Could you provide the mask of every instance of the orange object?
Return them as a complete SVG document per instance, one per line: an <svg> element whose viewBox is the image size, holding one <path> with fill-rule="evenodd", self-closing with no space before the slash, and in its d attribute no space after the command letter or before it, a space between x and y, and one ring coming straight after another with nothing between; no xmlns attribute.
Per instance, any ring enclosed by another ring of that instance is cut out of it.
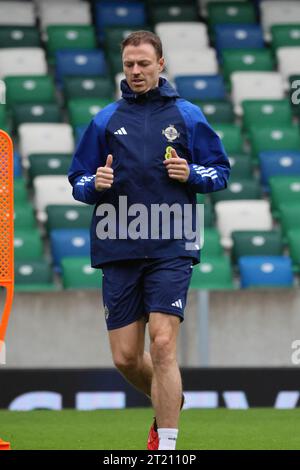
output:
<svg viewBox="0 0 300 470"><path fill-rule="evenodd" d="M0 451L3 450L11 450L11 446L9 442L7 442L3 441L0 437Z"/></svg>
<svg viewBox="0 0 300 470"><path fill-rule="evenodd" d="M2 342L4 343L5 336L13 300L14 282L14 247L13 243L14 237L14 218L13 195L13 147L11 139L4 131L0 130L0 286L6 287L6 300L0 324L0 347Z"/></svg>

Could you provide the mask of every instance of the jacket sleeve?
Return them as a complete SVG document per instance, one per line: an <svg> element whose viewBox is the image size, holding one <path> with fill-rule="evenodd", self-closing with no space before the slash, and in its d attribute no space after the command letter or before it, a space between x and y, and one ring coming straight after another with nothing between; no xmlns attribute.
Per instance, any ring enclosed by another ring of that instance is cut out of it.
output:
<svg viewBox="0 0 300 470"><path fill-rule="evenodd" d="M203 114L198 107L186 102L186 104L183 108L183 112L188 129L188 139L190 152L192 163L189 164L190 174L187 183L195 192L202 193L207 193L221 190L226 188L230 172L230 164L222 143L215 131L211 128Z"/></svg>

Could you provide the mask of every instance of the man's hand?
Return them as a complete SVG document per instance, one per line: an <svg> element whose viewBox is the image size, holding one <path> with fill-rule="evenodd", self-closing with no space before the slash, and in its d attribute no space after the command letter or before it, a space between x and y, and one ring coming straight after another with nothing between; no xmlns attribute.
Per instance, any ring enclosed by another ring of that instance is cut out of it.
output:
<svg viewBox="0 0 300 470"><path fill-rule="evenodd" d="M187 181L189 177L190 171L187 161L183 158L180 158L177 153L175 149L171 149L171 158L167 159L163 162L166 167L167 168L169 177L183 183Z"/></svg>
<svg viewBox="0 0 300 470"><path fill-rule="evenodd" d="M106 164L104 167L99 167L97 170L95 180L95 189L98 191L103 191L104 189L108 189L112 186L114 178L113 171L112 167L113 157L110 153L107 157Z"/></svg>

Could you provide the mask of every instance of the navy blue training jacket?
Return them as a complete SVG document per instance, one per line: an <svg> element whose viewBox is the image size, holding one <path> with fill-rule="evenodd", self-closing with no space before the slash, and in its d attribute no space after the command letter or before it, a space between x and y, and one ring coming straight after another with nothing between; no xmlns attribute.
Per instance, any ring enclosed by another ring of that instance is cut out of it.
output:
<svg viewBox="0 0 300 470"><path fill-rule="evenodd" d="M122 239L118 235L124 229L119 222L119 196L127 196L128 207L136 203L144 204L150 210L152 204L180 204L183 210L185 204L193 204L192 229L195 230L196 193L208 193L226 188L230 170L229 162L220 139L210 126L199 108L180 97L171 85L164 79L160 78L158 87L144 94L138 95L131 90L124 79L121 84L122 98L118 101L107 106L94 117L80 141L74 155L68 176L73 189L74 198L85 203L95 205L91 226L91 263L93 267L99 267L108 262L127 259L164 258L182 256L192 257L195 264L199 262L200 253L199 246L195 245L197 249L187 250L185 241L191 241L184 236L180 239L173 238L165 239L159 234L158 239L130 238ZM166 148L170 144L180 157L188 161L190 173L187 183L183 183L170 179L164 162ZM113 156L114 181L112 187L101 192L95 190L94 181L97 168L105 165L107 156L110 152ZM97 225L106 215L103 204L112 204L116 211L116 238L99 239L97 235ZM127 224L137 217L138 213L134 216L128 216ZM161 220L160 231L163 225Z"/></svg>

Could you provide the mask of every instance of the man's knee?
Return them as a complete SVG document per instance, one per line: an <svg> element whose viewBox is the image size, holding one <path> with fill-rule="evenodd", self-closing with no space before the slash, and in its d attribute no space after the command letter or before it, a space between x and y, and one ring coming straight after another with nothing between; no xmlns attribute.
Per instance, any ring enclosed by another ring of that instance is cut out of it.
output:
<svg viewBox="0 0 300 470"><path fill-rule="evenodd" d="M132 354L132 352L130 351L126 351L122 350L124 351L119 351L113 352L113 360L114 364L118 370L119 369L122 372L129 370L137 370L139 367L140 362L140 358L136 355Z"/></svg>
<svg viewBox="0 0 300 470"><path fill-rule="evenodd" d="M161 367L165 366L166 367L173 362L176 358L176 344L171 336L165 333L159 333L152 338L151 342L150 351L153 364L154 367L161 366Z"/></svg>

